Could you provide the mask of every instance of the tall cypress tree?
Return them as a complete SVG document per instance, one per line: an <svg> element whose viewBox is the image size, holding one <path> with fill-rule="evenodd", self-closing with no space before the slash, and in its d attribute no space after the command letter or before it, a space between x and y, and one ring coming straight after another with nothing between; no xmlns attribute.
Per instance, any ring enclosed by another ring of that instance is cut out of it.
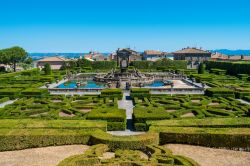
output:
<svg viewBox="0 0 250 166"><path fill-rule="evenodd" d="M44 65L44 69L43 69L45 73L45 75L51 75L52 71L51 72L51 67L49 63L47 63Z"/></svg>
<svg viewBox="0 0 250 166"><path fill-rule="evenodd" d="M204 74L205 72L205 65L202 63L201 62L198 68L198 74Z"/></svg>

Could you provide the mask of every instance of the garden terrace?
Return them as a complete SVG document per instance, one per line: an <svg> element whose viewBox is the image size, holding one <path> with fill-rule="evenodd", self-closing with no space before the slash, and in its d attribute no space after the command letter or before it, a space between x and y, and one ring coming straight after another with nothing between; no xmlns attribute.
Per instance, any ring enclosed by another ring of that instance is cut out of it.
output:
<svg viewBox="0 0 250 166"><path fill-rule="evenodd" d="M0 74L0 98L7 97L11 98L12 99L23 97L32 97L30 96L37 97L42 97L48 95L48 91L45 89L38 89L42 86L45 85L46 81L51 83L56 81L62 79L62 73L55 71L50 75L46 75L42 72L44 71L40 71L37 69L33 69L31 70L13 73Z"/></svg>
<svg viewBox="0 0 250 166"><path fill-rule="evenodd" d="M234 98L228 97L222 98L224 97L213 98L204 96L194 95L178 95L174 96L162 95L151 95L151 97L138 98L136 97L133 98L135 105L133 116L134 125L136 130L140 131L147 130L148 126L146 125L147 121L157 120L172 119L178 119L213 118L226 118L233 117L231 118L240 117L245 117L249 116L250 106L242 103Z"/></svg>
<svg viewBox="0 0 250 166"><path fill-rule="evenodd" d="M217 88L217 90L215 89L206 89L210 92L206 94L212 95L213 92L211 91L217 91L216 93L219 95L223 96L223 92L225 94L226 91L228 91L227 93L228 95L229 91L234 91L232 92L234 93L230 92L232 97L234 94L236 98L243 98L246 96L250 96L250 82L249 75L247 74L239 74L236 76L225 75L224 72L215 74L214 71L218 71L219 70L211 69L210 73L204 74L191 74L190 77L194 78L197 82L201 82L204 83L210 87L215 88ZM221 93L220 91L221 88Z"/></svg>
<svg viewBox="0 0 250 166"><path fill-rule="evenodd" d="M55 96L50 96L46 98L23 98L16 101L12 104L7 106L4 108L0 109L0 116L3 120L3 118L13 118L17 119L21 118L44 119L78 119L101 120L106 120L108 123L108 130L125 130L126 124L126 117L125 110L119 109L117 103L119 95L115 95L111 98L107 97L93 96L69 96L57 95Z"/></svg>

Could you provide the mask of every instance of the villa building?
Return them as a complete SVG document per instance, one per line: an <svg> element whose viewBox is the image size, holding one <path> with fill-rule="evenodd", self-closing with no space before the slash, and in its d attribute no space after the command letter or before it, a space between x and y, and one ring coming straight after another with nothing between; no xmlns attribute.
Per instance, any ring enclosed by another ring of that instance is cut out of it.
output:
<svg viewBox="0 0 250 166"><path fill-rule="evenodd" d="M155 61L165 58L167 58L167 54L163 52L154 50L145 50L142 54L143 61L144 60L151 61Z"/></svg>
<svg viewBox="0 0 250 166"><path fill-rule="evenodd" d="M142 60L142 56L137 52L133 50L128 48L123 48L125 49L118 49L116 53L116 56L115 57L117 62L119 62L122 60L120 59L127 58L128 63L134 61L140 61ZM119 63L118 65L120 65Z"/></svg>
<svg viewBox="0 0 250 166"><path fill-rule="evenodd" d="M218 61L250 61L250 56L244 55L227 55L216 52L217 53L213 53L211 57L211 60Z"/></svg>
<svg viewBox="0 0 250 166"><path fill-rule="evenodd" d="M89 54L87 54L83 57L86 59L92 61L104 61L108 59L103 55L99 53L95 52L89 52Z"/></svg>
<svg viewBox="0 0 250 166"><path fill-rule="evenodd" d="M60 69L61 67L65 62L65 61L69 61L68 60L62 57L60 57L54 56L56 57L47 57L39 60L35 62L35 66L38 68L43 68L46 63L50 64L51 68L51 69L56 70Z"/></svg>
<svg viewBox="0 0 250 166"><path fill-rule="evenodd" d="M229 56L227 55L216 52L215 54L214 52L211 56L211 60L215 61L222 60L228 60Z"/></svg>
<svg viewBox="0 0 250 166"><path fill-rule="evenodd" d="M187 68L198 68L199 64L204 61L207 61L211 59L211 52L200 49L187 47L188 48L182 48L184 49L174 52L173 51L174 59L175 60L184 60L188 61Z"/></svg>

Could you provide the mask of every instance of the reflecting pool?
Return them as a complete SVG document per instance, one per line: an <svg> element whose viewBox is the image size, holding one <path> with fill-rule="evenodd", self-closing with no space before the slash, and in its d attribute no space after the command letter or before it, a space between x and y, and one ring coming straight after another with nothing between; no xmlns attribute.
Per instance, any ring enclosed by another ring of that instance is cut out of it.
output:
<svg viewBox="0 0 250 166"><path fill-rule="evenodd" d="M87 80L85 81L79 81L82 83L79 88L104 88L107 86L103 83L98 83L92 80ZM73 81L74 80L63 83L56 87L61 89L66 88L77 88L77 87L76 83L79 82L75 80Z"/></svg>

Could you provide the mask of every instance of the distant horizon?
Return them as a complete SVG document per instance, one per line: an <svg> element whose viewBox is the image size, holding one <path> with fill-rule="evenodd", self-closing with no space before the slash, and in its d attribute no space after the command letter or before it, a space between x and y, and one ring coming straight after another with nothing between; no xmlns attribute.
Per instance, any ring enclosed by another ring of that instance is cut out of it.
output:
<svg viewBox="0 0 250 166"><path fill-rule="evenodd" d="M45 54L56 53L54 54L59 53L59 54L66 53L70 53L75 54L82 53L86 54L92 51L90 49L90 51L80 52L52 52L54 51L50 52L27 52L30 54L34 54L38 53L38 54L40 53ZM233 51L250 51L250 47L249 49L229 49L223 48L221 49L213 49L207 50L209 49L205 49L203 50L214 51L226 50ZM103 52L96 50L95 50L92 52L105 53L112 53L116 51L117 50L107 52ZM173 51L157 50L157 51L160 51L170 53L175 51ZM139 49L139 51L137 50L134 51L140 52L144 52L145 50L140 51ZM155 50L157 49L145 49L148 50ZM183 48L179 49L180 50ZM177 51L179 50L174 50Z"/></svg>
<svg viewBox="0 0 250 166"><path fill-rule="evenodd" d="M250 49L250 14L249 10L250 6L250 1L246 0L235 1L221 0L202 0L202 4L200 0L178 0L174 1L158 0L146 0L142 1L126 0L114 1L116 0L94 0L90 1L74 0L70 1L64 0L39 0L35 1L29 0L13 0L11 1L3 1L0 13L0 49L15 46L23 47L28 52L86 52L86 50L97 50L100 52L111 52L115 50L119 47L123 48L128 47L137 50L144 50L149 49L172 52L188 46L197 48L201 47L207 50L211 50L225 48L232 50L245 50Z"/></svg>

